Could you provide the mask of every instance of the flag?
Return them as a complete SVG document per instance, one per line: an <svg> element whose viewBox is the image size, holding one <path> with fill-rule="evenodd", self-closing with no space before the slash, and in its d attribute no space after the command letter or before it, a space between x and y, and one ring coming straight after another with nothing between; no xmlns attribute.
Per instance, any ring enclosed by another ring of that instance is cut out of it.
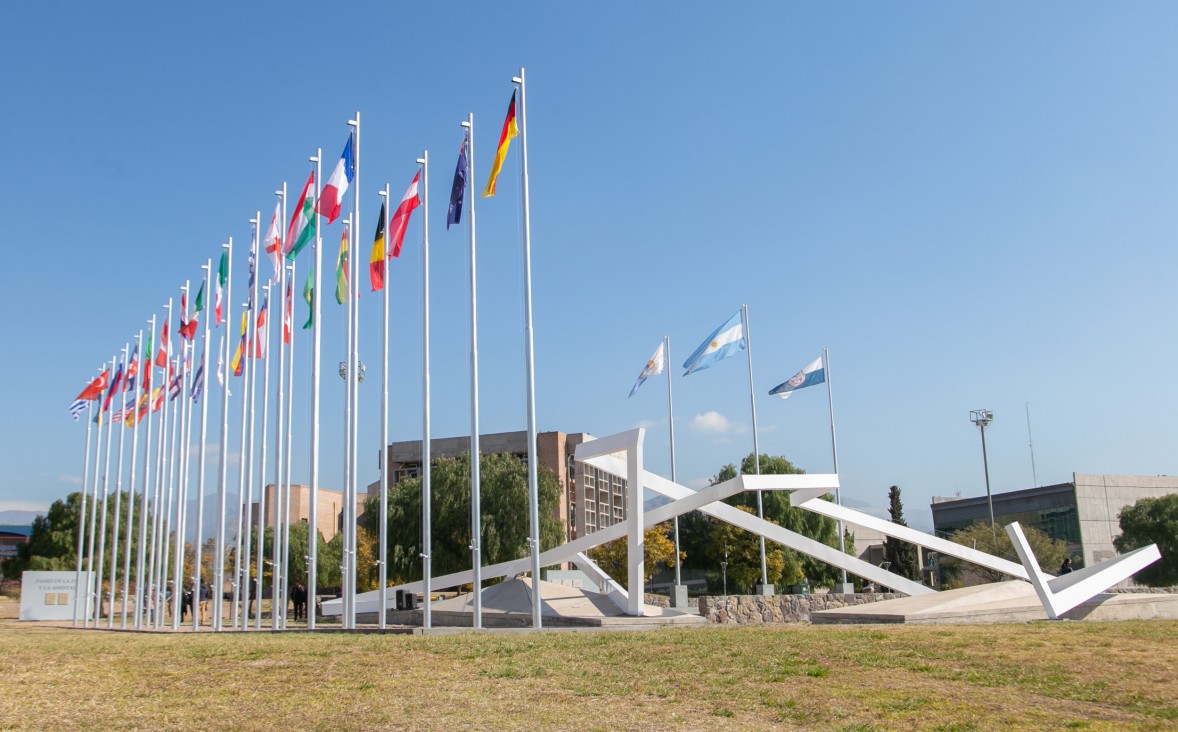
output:
<svg viewBox="0 0 1178 732"><path fill-rule="evenodd" d="M192 401L195 403L199 400L203 387L204 374L203 369L203 358L202 356L201 364L198 366L193 378L193 382L190 391Z"/></svg>
<svg viewBox="0 0 1178 732"><path fill-rule="evenodd" d="M349 134L349 138L347 142L335 169L321 191L316 210L320 215L327 218L330 225L338 218L341 208L341 201L355 175L355 161L353 151L353 135Z"/></svg>
<svg viewBox="0 0 1178 732"><path fill-rule="evenodd" d="M315 238L317 224L311 200L308 195L315 181L315 174L312 170L302 191L289 224L284 249L287 259L294 260L300 251L311 241Z"/></svg>
<svg viewBox="0 0 1178 732"><path fill-rule="evenodd" d="M78 398L70 405L69 410L75 422L79 421L80 415L87 408L88 401L80 398Z"/></svg>
<svg viewBox="0 0 1178 732"><path fill-rule="evenodd" d="M218 344L218 358L217 369L216 371L219 384L223 387L225 386L224 377L224 355L225 351L224 334L222 334Z"/></svg>
<svg viewBox="0 0 1178 732"><path fill-rule="evenodd" d="M284 343L289 345L291 342L293 322L293 277L286 282L283 324L283 339Z"/></svg>
<svg viewBox="0 0 1178 732"><path fill-rule="evenodd" d="M152 391L151 402L151 410L153 413L157 412L162 408L163 402L163 387L157 387Z"/></svg>
<svg viewBox="0 0 1178 732"><path fill-rule="evenodd" d="M447 216L447 230L453 224L460 224L466 186L467 168L467 149L469 138L469 133L464 133L453 181Z"/></svg>
<svg viewBox="0 0 1178 732"><path fill-rule="evenodd" d="M421 172L418 170L392 217L390 224L391 256L395 258L399 256L404 237L412 211L422 203L418 193L418 188Z"/></svg>
<svg viewBox="0 0 1178 732"><path fill-rule="evenodd" d="M103 404L101 412L105 412L109 411L110 403L115 393L120 391L121 382L123 374L123 367L120 365L111 383Z"/></svg>
<svg viewBox="0 0 1178 732"><path fill-rule="evenodd" d="M304 298L309 307L308 319L301 329L310 329L314 324L314 278L315 276L314 267L312 267L304 286Z"/></svg>
<svg viewBox="0 0 1178 732"><path fill-rule="evenodd" d="M85 401L95 401L101 398L103 392L108 387L109 369L105 369L100 375L94 378L76 398L76 400Z"/></svg>
<svg viewBox="0 0 1178 732"><path fill-rule="evenodd" d="M793 391L810 386L825 383L825 372L823 360L823 356L819 356L788 380L770 390L769 394L778 396L787 400Z"/></svg>
<svg viewBox="0 0 1178 732"><path fill-rule="evenodd" d="M254 305L256 274L256 251L251 249L247 259L248 263L247 296L247 309L251 311L254 309Z"/></svg>
<svg viewBox="0 0 1178 732"><path fill-rule="evenodd" d="M182 390L183 370L179 370L169 383L169 401L173 401L181 394Z"/></svg>
<svg viewBox="0 0 1178 732"><path fill-rule="evenodd" d="M241 376L243 372L243 368L244 356L247 352L248 312L243 312L241 318L241 330L240 341L230 362L230 366L235 376Z"/></svg>
<svg viewBox="0 0 1178 732"><path fill-rule="evenodd" d="M342 304L348 301L348 228L345 226L342 234L337 262L335 296L337 303Z"/></svg>
<svg viewBox="0 0 1178 732"><path fill-rule="evenodd" d="M691 355L683 364L683 368L687 369L684 376L708 368L716 362L732 356L746 348L743 325L742 313L738 311L735 315L713 332Z"/></svg>
<svg viewBox="0 0 1178 732"><path fill-rule="evenodd" d="M138 346L137 344L131 355L126 372L123 392L134 391L135 387L135 378L138 372Z"/></svg>
<svg viewBox="0 0 1178 732"><path fill-rule="evenodd" d="M161 329L160 341L156 355L155 364L158 367L163 368L168 365L168 321L165 320Z"/></svg>
<svg viewBox="0 0 1178 732"><path fill-rule="evenodd" d="M228 257L228 251L222 251L221 257L218 269L214 308L215 310L215 326L219 326L223 319L223 307L224 291L227 284L229 268Z"/></svg>
<svg viewBox="0 0 1178 732"><path fill-rule="evenodd" d="M255 358L265 358L265 349L267 344L268 295L267 293L258 312L254 337L255 348L254 353Z"/></svg>
<svg viewBox="0 0 1178 732"><path fill-rule="evenodd" d="M481 197L493 197L496 192L496 183L506 156L511 140L518 135L518 128L516 122L516 92L513 91L506 118L501 133L490 177Z"/></svg>
<svg viewBox="0 0 1178 732"><path fill-rule="evenodd" d="M194 315L204 310L204 294L205 282L202 280L201 284L196 297L193 311Z"/></svg>
<svg viewBox="0 0 1178 732"><path fill-rule="evenodd" d="M378 223L370 258L370 277L372 292L383 290L386 264L385 231L385 223L386 213L385 204L383 200L379 216Z"/></svg>
<svg viewBox="0 0 1178 732"><path fill-rule="evenodd" d="M278 282L282 265L280 252L281 238L279 231L281 208L281 202L276 202L276 207L265 236L263 240L264 250L269 257L274 269L274 273L270 282Z"/></svg>
<svg viewBox="0 0 1178 732"><path fill-rule="evenodd" d="M186 292L181 291L181 313L180 315L181 325L178 331L182 338L190 342L192 341L195 335L198 323L195 317L189 320L185 321L188 311L187 307Z"/></svg>
<svg viewBox="0 0 1178 732"><path fill-rule="evenodd" d="M650 358L641 372L628 397L632 397L649 377L663 373L665 365L665 342L661 342L655 353Z"/></svg>

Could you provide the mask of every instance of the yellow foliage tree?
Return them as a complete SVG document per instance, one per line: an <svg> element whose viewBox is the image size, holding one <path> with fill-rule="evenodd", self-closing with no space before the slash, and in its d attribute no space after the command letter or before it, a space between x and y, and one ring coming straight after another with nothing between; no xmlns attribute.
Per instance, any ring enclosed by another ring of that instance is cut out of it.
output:
<svg viewBox="0 0 1178 732"><path fill-rule="evenodd" d="M671 524L663 523L644 531L644 583L649 582L654 573L660 568L673 566L675 558L674 544L671 538ZM627 537L622 537L616 540L594 547L587 552L588 556L612 578L624 586L627 581L628 554ZM686 553L680 552L680 559L686 559Z"/></svg>

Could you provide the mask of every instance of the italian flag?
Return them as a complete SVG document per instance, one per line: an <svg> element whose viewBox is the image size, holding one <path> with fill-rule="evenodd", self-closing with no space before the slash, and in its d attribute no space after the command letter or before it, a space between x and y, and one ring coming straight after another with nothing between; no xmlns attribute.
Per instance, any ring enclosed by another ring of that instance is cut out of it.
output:
<svg viewBox="0 0 1178 732"><path fill-rule="evenodd" d="M214 307L215 311L215 325L218 326L223 322L223 307L224 291L227 281L229 268L227 251L222 251L220 262L218 268Z"/></svg>

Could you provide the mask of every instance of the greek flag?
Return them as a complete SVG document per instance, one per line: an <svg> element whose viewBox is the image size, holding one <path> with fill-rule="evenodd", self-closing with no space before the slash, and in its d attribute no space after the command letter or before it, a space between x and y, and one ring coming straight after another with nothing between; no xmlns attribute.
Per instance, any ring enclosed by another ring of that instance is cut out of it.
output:
<svg viewBox="0 0 1178 732"><path fill-rule="evenodd" d="M79 421L81 413L86 410L87 401L81 399L77 399L70 405L69 410L75 421Z"/></svg>

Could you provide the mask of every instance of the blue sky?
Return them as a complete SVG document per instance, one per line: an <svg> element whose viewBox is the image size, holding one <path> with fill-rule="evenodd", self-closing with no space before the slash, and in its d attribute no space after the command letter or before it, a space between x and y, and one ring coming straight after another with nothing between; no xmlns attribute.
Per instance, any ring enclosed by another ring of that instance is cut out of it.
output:
<svg viewBox="0 0 1178 732"><path fill-rule="evenodd" d="M0 193L7 206L0 304L7 315L1 374L10 391L0 434L0 509L39 508L79 487L85 430L65 410L82 386L232 235L236 283L243 283L250 218L259 210L268 222L275 188L286 180L295 198L316 147L323 147L326 177L347 136L346 119L361 111L361 253L367 252L384 183L400 198L424 149L430 150L432 408L435 437L468 433L466 236L444 228L445 204L464 117L475 114L475 177L484 182L517 69L527 67L538 428L604 435L646 424L649 467L667 473L665 382L657 377L629 401L626 393L662 335L670 335L675 365L744 303L749 307L761 449L816 473L831 469L825 390L809 389L784 402L766 394L829 346L845 498L882 507L890 484L901 485L911 522L926 526L930 496L984 493L980 443L969 410L994 410L987 440L994 491L1029 487L1033 481L1025 407L1029 403L1039 484L1069 481L1072 472L1175 473L1175 235L1178 230L1177 47L1171 42L1178 9L1169 4L854 4L744 3L561 4L524 2L506 16L493 5L361 4L347 13L318 4L273 9L254 4L13 7L5 18L0 120L8 162ZM512 150L495 199L477 201L482 431L524 429L519 158ZM680 481L695 486L752 449L746 365L736 358L687 378L673 368ZM394 440L421 438L421 216L415 216L401 259L393 263L392 432ZM361 296L362 357L372 378L362 386L361 480L377 480L380 299ZM330 371L324 386L323 486L341 483L342 382ZM298 340L295 480L307 479L309 338ZM324 365L343 358L342 307L325 301ZM324 262L334 262L340 226L325 227Z"/></svg>

